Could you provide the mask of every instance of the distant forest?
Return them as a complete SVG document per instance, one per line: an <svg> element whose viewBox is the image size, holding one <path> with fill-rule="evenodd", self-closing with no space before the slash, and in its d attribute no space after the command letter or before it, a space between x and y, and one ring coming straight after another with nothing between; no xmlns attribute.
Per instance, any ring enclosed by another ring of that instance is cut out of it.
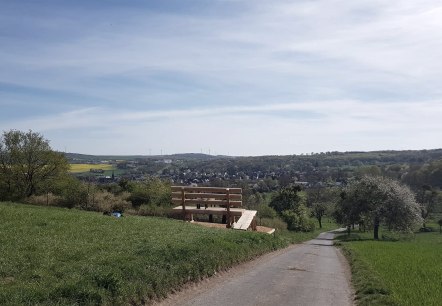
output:
<svg viewBox="0 0 442 306"><path fill-rule="evenodd" d="M404 182L417 192L421 187L442 189L442 148L431 150L382 151L366 152L323 152L304 155L242 157L216 156L201 154L182 154L158 156L97 156L66 153L68 160L72 163L90 163L106 161L115 164L117 168L123 170L121 176L127 179L134 178L144 175L159 177L180 184L221 185L225 186L244 185L244 183L251 183L262 192L270 191L297 182L312 187L327 184L345 184L350 180L365 174L386 176Z"/></svg>

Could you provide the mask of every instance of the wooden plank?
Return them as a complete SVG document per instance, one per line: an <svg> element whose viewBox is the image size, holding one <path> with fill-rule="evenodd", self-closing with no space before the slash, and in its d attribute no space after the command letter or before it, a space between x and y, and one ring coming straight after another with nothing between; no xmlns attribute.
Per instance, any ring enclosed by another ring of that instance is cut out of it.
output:
<svg viewBox="0 0 442 306"><path fill-rule="evenodd" d="M247 230L250 226L253 221L254 218L257 213L257 211L253 210L245 210L241 217L240 218L237 222L233 224L233 228L236 229L243 230Z"/></svg>
<svg viewBox="0 0 442 306"><path fill-rule="evenodd" d="M184 188L185 192L194 192L215 193L224 193L225 195L227 189L229 189L231 194L242 194L242 188L230 188L210 187L201 187L181 186L171 186L172 191L176 192L180 191Z"/></svg>
<svg viewBox="0 0 442 306"><path fill-rule="evenodd" d="M188 199L196 199L200 198L213 199L217 199L226 200L227 198L227 194L213 193L185 193L185 198ZM242 200L242 195L240 194L231 194L230 197L231 200ZM180 198L181 196L181 191L179 192L173 192L172 194L172 198Z"/></svg>
<svg viewBox="0 0 442 306"><path fill-rule="evenodd" d="M200 214L211 215L209 214L216 215L223 215L227 214L227 212L226 208L216 207L210 207L206 209L204 208L198 208L194 206L186 206L186 213L195 214ZM230 212L232 216L241 216L245 210L244 209L236 208L232 208L231 207ZM182 206L178 206L174 208L172 209L174 210L182 210Z"/></svg>
<svg viewBox="0 0 442 306"><path fill-rule="evenodd" d="M227 205L229 201L223 200L203 199L185 199L185 205L193 204L210 205ZM242 201L230 201L230 206L233 207L238 207L242 206ZM172 198L172 203L176 205L182 205L182 199Z"/></svg>

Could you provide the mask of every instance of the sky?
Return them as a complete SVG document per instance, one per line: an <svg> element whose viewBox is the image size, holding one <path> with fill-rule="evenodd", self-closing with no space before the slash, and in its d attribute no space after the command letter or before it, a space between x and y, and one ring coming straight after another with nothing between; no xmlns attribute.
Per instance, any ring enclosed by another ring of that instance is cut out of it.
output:
<svg viewBox="0 0 442 306"><path fill-rule="evenodd" d="M442 148L442 3L437 0L403 0L391 1L369 0L272 0L99 0L50 0L30 1L2 0L0 4L0 131L29 130L43 134L55 150L88 154L148 155L199 152L221 155L283 155L315 152L425 149Z"/></svg>

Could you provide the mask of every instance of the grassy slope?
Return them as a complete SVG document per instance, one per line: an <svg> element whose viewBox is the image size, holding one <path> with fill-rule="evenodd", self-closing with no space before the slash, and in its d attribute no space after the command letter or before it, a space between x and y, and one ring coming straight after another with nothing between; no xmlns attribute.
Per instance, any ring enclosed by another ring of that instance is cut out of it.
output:
<svg viewBox="0 0 442 306"><path fill-rule="evenodd" d="M413 238L407 241L378 241L366 240L346 242L342 244L352 267L353 283L357 291L357 296L360 305L440 305L442 298L441 276L442 272L442 235L436 232L416 234Z"/></svg>
<svg viewBox="0 0 442 306"><path fill-rule="evenodd" d="M274 236L258 233L210 229L174 220L130 216L118 219L91 212L4 203L0 203L0 304L59 304L118 304L131 302L138 303L166 294L186 282L196 280L261 254L287 245L287 235Z"/></svg>

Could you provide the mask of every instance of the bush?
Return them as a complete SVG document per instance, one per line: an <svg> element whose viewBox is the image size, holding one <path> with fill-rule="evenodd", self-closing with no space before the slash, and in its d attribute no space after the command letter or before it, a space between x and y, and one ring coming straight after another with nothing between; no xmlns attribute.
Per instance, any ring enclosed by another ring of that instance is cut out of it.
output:
<svg viewBox="0 0 442 306"><path fill-rule="evenodd" d="M277 213L274 209L265 204L260 204L262 205L259 205L257 210L257 214L260 219L265 218L267 218L272 219L276 217Z"/></svg>
<svg viewBox="0 0 442 306"><path fill-rule="evenodd" d="M137 208L144 204L158 206L171 207L171 191L170 186L159 179L155 178L150 178L143 182L139 183L132 183L131 182L132 186L130 186L131 194L128 199L132 204L136 208Z"/></svg>
<svg viewBox="0 0 442 306"><path fill-rule="evenodd" d="M260 221L260 225L263 226L264 226L277 229L278 230L287 230L287 223L285 223L280 217L276 217L271 219L269 218L262 218Z"/></svg>
<svg viewBox="0 0 442 306"><path fill-rule="evenodd" d="M131 206L130 203L126 200L129 196L128 193L124 193L121 195L117 196L107 191L99 191L94 194L93 200L89 203L89 209L107 213L114 211L120 211L122 212Z"/></svg>
<svg viewBox="0 0 442 306"><path fill-rule="evenodd" d="M43 195L35 195L28 197L25 201L25 203L37 205L52 206L57 206L61 204L62 198L59 196L50 193Z"/></svg>
<svg viewBox="0 0 442 306"><path fill-rule="evenodd" d="M287 223L287 229L294 231L301 231L306 232L315 230L315 223L312 219L308 217L308 213L306 208L304 206L300 205L297 210L286 210L282 212L282 216L283 220Z"/></svg>
<svg viewBox="0 0 442 306"><path fill-rule="evenodd" d="M141 205L137 211L137 214L143 216L152 216L167 217L171 214L173 213L171 208L167 207L157 206L151 204L149 205Z"/></svg>

